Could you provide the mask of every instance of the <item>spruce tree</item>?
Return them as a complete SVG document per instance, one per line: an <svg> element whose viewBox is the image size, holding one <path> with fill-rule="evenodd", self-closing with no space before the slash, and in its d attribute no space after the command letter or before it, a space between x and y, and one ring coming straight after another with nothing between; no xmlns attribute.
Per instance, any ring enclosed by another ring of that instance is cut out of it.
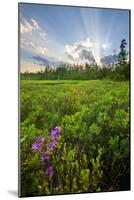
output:
<svg viewBox="0 0 134 200"><path fill-rule="evenodd" d="M126 48L127 43L125 39L124 38L121 42L119 56L119 64L122 65L127 63L127 56L128 54Z"/></svg>
<svg viewBox="0 0 134 200"><path fill-rule="evenodd" d="M127 63L128 53L126 49L127 43L125 39L124 38L121 42L119 56L118 64L115 70L116 74L116 77L118 77L118 79L128 80L130 77L130 67L128 61Z"/></svg>

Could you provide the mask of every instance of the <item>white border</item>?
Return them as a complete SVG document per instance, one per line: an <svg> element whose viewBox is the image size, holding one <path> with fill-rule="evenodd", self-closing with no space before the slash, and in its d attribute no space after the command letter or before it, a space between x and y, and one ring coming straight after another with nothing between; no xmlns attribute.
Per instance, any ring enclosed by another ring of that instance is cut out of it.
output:
<svg viewBox="0 0 134 200"><path fill-rule="evenodd" d="M18 49L18 35L17 31L18 17L18 0L2 0L0 6L0 50L1 54L0 59L0 136L1 134L0 141L0 200L8 200L17 199L18 177L18 112ZM131 57L132 61L131 70L131 85L132 89L131 94L131 110L134 111L134 104L133 106L134 98L134 70L133 66L134 60L134 41L133 37L134 33L134 5L133 0L81 0L29 0L23 2L39 3L43 3L65 5L75 5L96 7L119 8L132 9L131 25L132 32L131 45ZM67 195L55 196L43 197L29 198L32 199L64 199L76 199L78 200L83 199L87 199L91 198L93 200L101 199L108 200L106 199L113 200L120 199L124 200L128 199L132 199L134 188L133 190L134 182L134 174L133 170L134 166L134 157L133 159L134 151L134 138L133 134L134 126L133 119L134 121L133 112L131 115L131 145L132 149L131 154L131 161L132 165L131 170L132 180L132 185L131 187L132 191L124 192L97 193L93 194Z"/></svg>

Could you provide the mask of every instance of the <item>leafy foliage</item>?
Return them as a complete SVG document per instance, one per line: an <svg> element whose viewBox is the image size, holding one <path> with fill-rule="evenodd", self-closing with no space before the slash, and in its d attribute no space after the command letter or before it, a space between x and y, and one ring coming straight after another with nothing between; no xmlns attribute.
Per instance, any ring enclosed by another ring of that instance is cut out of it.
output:
<svg viewBox="0 0 134 200"><path fill-rule="evenodd" d="M21 196L27 196L57 194L69 193L90 192L118 190L128 190L130 186L130 178L129 171L130 167L129 158L129 139L130 135L129 118L129 82L97 81L30 81L25 81L21 80L21 95L20 99L21 113L20 147L21 161ZM52 146L54 132L51 131L57 126L61 127L60 135L55 148L43 157L44 160L42 164L42 153L47 150L47 145ZM42 146L36 144L44 137L44 142Z"/></svg>

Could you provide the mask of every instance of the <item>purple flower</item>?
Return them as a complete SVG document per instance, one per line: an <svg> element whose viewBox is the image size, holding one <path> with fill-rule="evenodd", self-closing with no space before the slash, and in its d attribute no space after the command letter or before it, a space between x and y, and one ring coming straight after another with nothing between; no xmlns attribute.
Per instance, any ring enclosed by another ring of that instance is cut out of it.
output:
<svg viewBox="0 0 134 200"><path fill-rule="evenodd" d="M44 141L44 138L42 136L38 136L35 141L32 145L32 149L35 150L39 150L41 147Z"/></svg>
<svg viewBox="0 0 134 200"><path fill-rule="evenodd" d="M51 132L51 135L54 137L58 136L57 135L57 130L53 129Z"/></svg>
<svg viewBox="0 0 134 200"><path fill-rule="evenodd" d="M35 150L39 150L41 148L41 144L39 144L35 142L32 144L32 149Z"/></svg>
<svg viewBox="0 0 134 200"><path fill-rule="evenodd" d="M56 146L56 140L53 141L48 144L49 149L53 150Z"/></svg>
<svg viewBox="0 0 134 200"><path fill-rule="evenodd" d="M44 138L42 136L38 136L36 140L37 143L43 143L44 142Z"/></svg>
<svg viewBox="0 0 134 200"><path fill-rule="evenodd" d="M48 151L44 152L44 154L42 156L42 160L44 161L45 160L49 161L50 159L50 157Z"/></svg>
<svg viewBox="0 0 134 200"><path fill-rule="evenodd" d="M51 177L52 176L54 175L53 167L51 166L49 166L46 171L46 175Z"/></svg>
<svg viewBox="0 0 134 200"><path fill-rule="evenodd" d="M55 127L51 132L51 136L53 136L55 140L57 140L60 132L60 128L59 127Z"/></svg>

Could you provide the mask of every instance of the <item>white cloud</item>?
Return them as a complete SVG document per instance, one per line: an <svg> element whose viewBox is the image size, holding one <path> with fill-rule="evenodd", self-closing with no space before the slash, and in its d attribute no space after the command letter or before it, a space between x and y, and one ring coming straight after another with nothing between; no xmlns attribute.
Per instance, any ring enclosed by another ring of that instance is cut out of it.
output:
<svg viewBox="0 0 134 200"><path fill-rule="evenodd" d="M89 48L93 46L93 44L89 38L88 38L84 41L82 41L80 42L83 47Z"/></svg>
<svg viewBox="0 0 134 200"><path fill-rule="evenodd" d="M39 46L36 47L36 52L40 54L45 55L47 52L47 48Z"/></svg>
<svg viewBox="0 0 134 200"><path fill-rule="evenodd" d="M27 33L32 31L32 26L31 28L30 24L25 24L21 23L20 26L20 31L23 35L23 33Z"/></svg>
<svg viewBox="0 0 134 200"><path fill-rule="evenodd" d="M92 41L88 38L85 40L81 41L68 45L68 43L65 47L65 51L72 59L73 57L74 62L79 63L87 62L89 60L81 59L80 60L80 55L82 50L84 49L89 50L91 51L92 45L93 47L93 42L90 42ZM71 59L70 62L72 62Z"/></svg>
<svg viewBox="0 0 134 200"><path fill-rule="evenodd" d="M77 55L76 50L78 53L79 49L87 48L91 48L93 46L93 42L91 42L91 41L88 37L86 40L80 41L76 43L71 44L73 45L68 45L68 43L65 47L65 51L69 54L73 56L71 57L76 57L77 59Z"/></svg>
<svg viewBox="0 0 134 200"><path fill-rule="evenodd" d="M108 46L106 45L108 44L102 44L103 51L104 50L106 50Z"/></svg>
<svg viewBox="0 0 134 200"><path fill-rule="evenodd" d="M20 25L20 31L22 34L26 33L30 33L34 31L35 30L40 30L40 28L37 21L36 20L31 18L30 21L28 21L24 18L22 18L22 21Z"/></svg>
<svg viewBox="0 0 134 200"><path fill-rule="evenodd" d="M46 39L47 33L45 32L41 32L39 33L42 38L45 39Z"/></svg>
<svg viewBox="0 0 134 200"><path fill-rule="evenodd" d="M37 54L46 55L47 51L47 48L43 46L41 46L37 44L34 43L34 42L26 40L23 38L21 38L21 48L23 48L33 53Z"/></svg>
<svg viewBox="0 0 134 200"><path fill-rule="evenodd" d="M78 45L77 44L69 45L67 44L65 47L66 52L69 54L74 54L77 49L78 49Z"/></svg>
<svg viewBox="0 0 134 200"><path fill-rule="evenodd" d="M94 62L92 58L94 58L94 60L95 60L97 64L101 66L101 52L102 48L105 49L107 48L107 46L106 44L102 44L100 47L100 43L99 43L95 41L91 41L90 38L85 38L87 39L68 45L68 43L65 47L65 52L69 55L70 61L71 62L73 61L75 63L83 63L87 62L91 64L93 62ZM83 55L83 50L85 50L85 55Z"/></svg>
<svg viewBox="0 0 134 200"><path fill-rule="evenodd" d="M31 18L32 26L33 24L33 29L39 29L40 31L40 28L36 20L35 20Z"/></svg>
<svg viewBox="0 0 134 200"><path fill-rule="evenodd" d="M33 46L31 47L36 47L36 45L32 42L29 43L29 45Z"/></svg>
<svg viewBox="0 0 134 200"><path fill-rule="evenodd" d="M46 35L45 31L41 28L36 20L32 18L28 21L23 16L21 19L20 29L21 33L20 37L21 36L20 44L21 48L26 49L26 50L32 52L30 53L45 55L47 52L47 48L45 46Z"/></svg>
<svg viewBox="0 0 134 200"><path fill-rule="evenodd" d="M21 47L24 48L30 49L31 48L35 48L36 46L36 44L31 41L28 40L24 37L22 37L20 41Z"/></svg>
<svg viewBox="0 0 134 200"><path fill-rule="evenodd" d="M29 33L33 31L33 27L32 26L29 22L24 19L23 18L23 22L21 22L20 26L20 30L22 34L27 33Z"/></svg>

